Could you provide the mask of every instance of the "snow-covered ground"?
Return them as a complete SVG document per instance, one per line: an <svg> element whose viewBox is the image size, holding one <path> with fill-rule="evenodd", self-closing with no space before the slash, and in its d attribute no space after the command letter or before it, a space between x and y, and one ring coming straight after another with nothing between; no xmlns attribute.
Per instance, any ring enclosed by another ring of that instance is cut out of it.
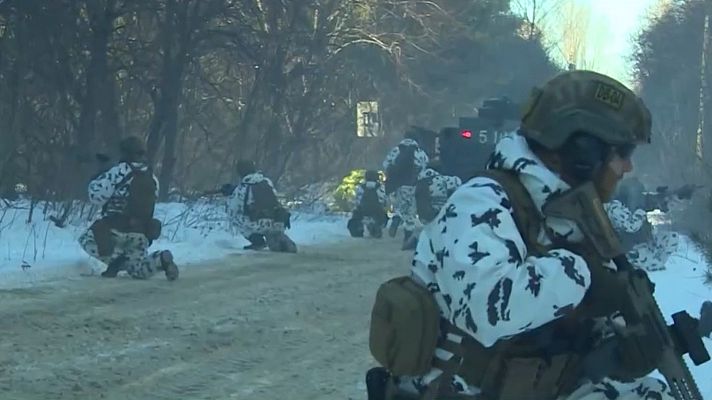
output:
<svg viewBox="0 0 712 400"><path fill-rule="evenodd" d="M666 265L666 270L651 272L650 276L656 285L656 298L664 315L671 324L671 314L685 309L694 317L699 317L700 306L704 300L712 300L712 288L704 283L704 274L707 267L699 249L687 237L681 236L681 241L677 252L671 256ZM712 360L700 366L694 366L689 357L685 356L688 365L705 399L712 399ZM708 351L712 353L712 339L703 338Z"/></svg>
<svg viewBox="0 0 712 400"><path fill-rule="evenodd" d="M0 288L25 287L41 281L76 277L101 271L103 267L90 259L77 244L76 239L88 225L86 218L74 218L68 227L58 228L43 215L37 210L31 223L27 224L28 208L20 204L15 208L0 208ZM220 259L231 254L242 253L246 240L232 231L219 201L204 200L188 204L176 203L158 205L157 215L165 224L162 238L155 243L153 248L167 248L174 252L177 260L183 268L190 268L206 261ZM712 289L704 283L704 276L707 266L698 248L687 237L681 237L681 242L676 253L670 257L666 270L650 273L656 284L656 296L663 312L668 318L677 311L686 310L697 318L701 302L712 299ZM344 216L319 213L298 213L294 214L292 228L288 233L299 245L334 242L348 239ZM687 359L688 363L704 395L712 400L712 362L696 367ZM712 340L704 339L708 349L712 350Z"/></svg>
<svg viewBox="0 0 712 400"><path fill-rule="evenodd" d="M19 202L8 208L0 208L0 288L26 286L44 280L98 273L106 268L86 254L77 243L77 239L87 227L91 217L72 217L65 228L59 228L47 218L58 213L52 212L42 213L42 207L36 207L31 222L27 223L29 212L29 203ZM164 222L162 237L152 245L151 249L170 249L181 267L189 267L202 262L224 258L226 255L244 252L243 247L249 242L230 227L223 204L220 200L203 199L192 203L164 203L157 206L156 217ZM347 238L346 217L339 215L321 213L293 212L292 227L287 233L298 245L305 245L338 241Z"/></svg>

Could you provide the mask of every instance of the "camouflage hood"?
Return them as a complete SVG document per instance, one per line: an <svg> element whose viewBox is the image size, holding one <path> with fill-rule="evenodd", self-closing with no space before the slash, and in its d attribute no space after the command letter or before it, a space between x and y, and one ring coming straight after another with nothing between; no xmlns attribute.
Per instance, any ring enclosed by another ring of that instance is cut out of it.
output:
<svg viewBox="0 0 712 400"><path fill-rule="evenodd" d="M241 183L246 184L253 184L261 182L267 179L262 173L262 172L261 173L260 171L249 174L242 178Z"/></svg>
<svg viewBox="0 0 712 400"><path fill-rule="evenodd" d="M561 179L558 174L548 169L545 165L530 149L524 137L517 133L512 133L502 137L497 144L488 164L487 169L498 169L514 171L519 174L520 180L527 190L542 216L542 209L547 200L553 195L563 192L571 188L568 184ZM578 242L584 237L574 222L555 218L545 218L545 225L550 234L565 237L569 240ZM548 244L548 239L539 239L544 244Z"/></svg>

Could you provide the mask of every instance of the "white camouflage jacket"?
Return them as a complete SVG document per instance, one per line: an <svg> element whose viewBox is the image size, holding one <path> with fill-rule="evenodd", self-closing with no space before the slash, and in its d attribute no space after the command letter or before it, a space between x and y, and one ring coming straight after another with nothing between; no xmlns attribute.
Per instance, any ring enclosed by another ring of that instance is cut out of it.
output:
<svg viewBox="0 0 712 400"><path fill-rule="evenodd" d="M639 209L632 211L621 202L617 200L614 200L603 205L615 230L620 232L633 233L640 231L647 222L647 215L645 211L641 209Z"/></svg>
<svg viewBox="0 0 712 400"><path fill-rule="evenodd" d="M447 202L434 221L425 227L420 237L411 272L428 286L434 295L443 316L488 348L498 341L541 326L563 315L581 302L590 284L590 273L583 258L565 249L554 249L542 257L529 256L524 242L515 225L512 206L501 185L488 178L476 177L460 186ZM545 166L529 149L524 138L515 133L503 138L498 144L489 167L517 171L523 184L540 210L550 195L567 190L569 186ZM551 242L548 235L559 235L575 242L583 240L583 235L574 223L565 220L546 218L538 241L548 246ZM434 368L428 375L414 379L414 385L421 388L439 375L440 371ZM469 388L460 377L455 377L456 386L463 392L476 393L477 388ZM439 350L438 357L448 359L449 353Z"/></svg>
<svg viewBox="0 0 712 400"><path fill-rule="evenodd" d="M443 175L431 168L426 168L418 175L418 181L422 180L432 178L428 187L430 195L430 199L433 207L438 210L441 209L449 197L462 183L461 179L456 176Z"/></svg>
<svg viewBox="0 0 712 400"><path fill-rule="evenodd" d="M418 146L418 147L414 153L414 160L415 164L418 169L419 173L426 168L429 162L429 158L426 152L421 149L416 141L412 139L404 139L398 145L414 146ZM385 171L394 164L400 152L399 146L397 145L388 153L383 163L383 170Z"/></svg>
<svg viewBox="0 0 712 400"><path fill-rule="evenodd" d="M488 178L476 177L462 185L450 198L435 220L426 226L420 237L411 273L426 284L435 297L442 315L487 348L499 341L541 326L564 315L581 302L590 285L590 272L583 258L565 249L554 249L540 257L529 255L513 219L511 203L501 185ZM551 195L568 190L569 186L550 170L532 153L523 137L513 133L505 136L498 142L488 167L516 171L539 211ZM645 377L626 384L605 378L599 383L584 382L565 400L590 400L611 399L642 400L651 398L671 400L664 383L653 378ZM583 240L583 234L573 222L554 218L544 218L538 242L551 246L551 237L563 237L572 243ZM434 368L422 377L399 377L400 387L406 390L423 392L429 382L440 376L440 370ZM456 392L476 395L480 389L468 385L461 377L455 376L450 384ZM609 330L614 316L596 321L601 335ZM451 354L439 348L435 355L446 361Z"/></svg>
<svg viewBox="0 0 712 400"><path fill-rule="evenodd" d="M88 186L88 195L91 203L103 207L102 214L104 216L111 214L123 212L126 205L129 193L129 186L131 182L131 178L125 181L126 176L132 171L132 167L145 172L148 168L147 164L134 162L130 165L126 162L120 162L91 181ZM156 196L158 196L159 186L158 180L154 174L153 178L156 186Z"/></svg>

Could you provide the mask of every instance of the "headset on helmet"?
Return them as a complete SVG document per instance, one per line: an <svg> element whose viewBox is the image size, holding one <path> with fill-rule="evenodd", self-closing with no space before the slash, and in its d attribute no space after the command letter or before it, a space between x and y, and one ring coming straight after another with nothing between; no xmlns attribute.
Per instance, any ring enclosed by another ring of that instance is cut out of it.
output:
<svg viewBox="0 0 712 400"><path fill-rule="evenodd" d="M651 116L643 101L624 85L612 78L592 71L576 70L565 72L555 77L539 88L534 88L531 96L525 107L522 118L523 135L552 150L557 150L575 133L584 132L600 139L605 143L615 146L650 142L651 130Z"/></svg>
<svg viewBox="0 0 712 400"><path fill-rule="evenodd" d="M592 71L575 70L565 72L552 79L539 88L535 88L523 112L521 133L530 140L545 148L558 151L561 155L566 169L578 179L587 180L606 160L612 149L624 157L629 157L637 144L650 142L651 130L651 116L643 101L624 85L612 78Z"/></svg>

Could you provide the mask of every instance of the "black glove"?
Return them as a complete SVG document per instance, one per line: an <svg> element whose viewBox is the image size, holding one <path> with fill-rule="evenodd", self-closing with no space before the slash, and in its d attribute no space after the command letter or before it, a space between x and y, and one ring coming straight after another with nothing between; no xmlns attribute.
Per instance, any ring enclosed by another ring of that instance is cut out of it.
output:
<svg viewBox="0 0 712 400"><path fill-rule="evenodd" d="M690 200L695 190L695 186L687 184L679 188L676 192L677 197L681 200Z"/></svg>
<svg viewBox="0 0 712 400"><path fill-rule="evenodd" d="M657 368L662 354L662 348L658 342L653 340L651 334L644 334L640 335L621 336L617 337L617 345L614 353L618 363L617 367L611 374L611 378L625 382L629 382L648 375Z"/></svg>
<svg viewBox="0 0 712 400"><path fill-rule="evenodd" d="M587 317L601 317L608 316L620 310L624 304L623 297L628 289L629 281L631 274L637 274L646 275L645 271L641 269L633 267L625 258L617 259L618 271L610 269L604 265L604 261L593 252L588 252L584 249L578 249L573 248L574 252L582 256L585 260L591 274L591 284L582 302L579 306L577 311ZM654 285L649 280L651 293L654 293ZM626 265L618 265L622 263Z"/></svg>
<svg viewBox="0 0 712 400"><path fill-rule="evenodd" d="M589 266L591 273L591 284L583 300L579 306L579 311L586 317L591 317L595 318L608 316L620 310L622 302L622 294L626 289L626 282L625 272L619 272L613 271L603 266Z"/></svg>

